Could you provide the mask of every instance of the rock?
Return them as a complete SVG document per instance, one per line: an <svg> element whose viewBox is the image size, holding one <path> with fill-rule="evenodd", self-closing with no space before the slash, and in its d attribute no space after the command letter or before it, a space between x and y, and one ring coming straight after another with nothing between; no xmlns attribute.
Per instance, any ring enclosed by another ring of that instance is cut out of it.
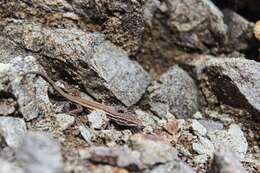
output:
<svg viewBox="0 0 260 173"><path fill-rule="evenodd" d="M220 149L214 153L214 156L213 161L211 167L211 172L214 173L247 173L247 172L243 167L239 160L235 155L234 153L233 153L229 150Z"/></svg>
<svg viewBox="0 0 260 173"><path fill-rule="evenodd" d="M79 130L81 135L86 142L91 143L92 137L93 137L93 133L91 129L89 129L84 126L79 126Z"/></svg>
<svg viewBox="0 0 260 173"><path fill-rule="evenodd" d="M203 164L207 163L208 159L208 155L204 154L200 155L198 155L194 156L193 160L196 165Z"/></svg>
<svg viewBox="0 0 260 173"><path fill-rule="evenodd" d="M165 142L160 139L153 136L137 134L131 137L131 141L133 149L137 150L141 153L141 157L140 155L141 160L145 165L150 166L157 164L164 163L176 160L178 160L177 151L177 150L170 145L171 144Z"/></svg>
<svg viewBox="0 0 260 173"><path fill-rule="evenodd" d="M71 3L75 13L83 16L85 20L89 21L93 25L98 25L94 27L102 28L102 32L114 43L122 48L124 48L128 53L132 55L137 52L142 40L142 36L144 28L144 23L142 14L143 10L143 6L144 0L130 1L118 1L114 0L110 1L103 0L99 1L89 1L73 0Z"/></svg>
<svg viewBox="0 0 260 173"><path fill-rule="evenodd" d="M203 119L203 117L202 113L198 111L199 112L197 112L194 114L193 114L192 118L197 119Z"/></svg>
<svg viewBox="0 0 260 173"><path fill-rule="evenodd" d="M202 137L199 137L199 139L198 143L193 143L192 146L193 150L197 152L198 154L203 155L205 154L206 155L210 157L212 157L215 149L214 150L214 146L211 141L206 138Z"/></svg>
<svg viewBox="0 0 260 173"><path fill-rule="evenodd" d="M132 151L130 148L126 147L117 147L111 148L105 147L99 146L101 147L92 147L88 149L88 159L95 162L99 162L108 164L120 167L132 169L141 169L142 167L140 159L140 153L137 151Z"/></svg>
<svg viewBox="0 0 260 173"><path fill-rule="evenodd" d="M106 126L108 122L108 118L107 120L106 115L104 112L96 111L95 111L91 112L91 113L87 115L89 123L90 123L90 127L94 129L101 129L101 128Z"/></svg>
<svg viewBox="0 0 260 173"><path fill-rule="evenodd" d="M254 24L250 22L232 10L226 9L224 11L223 9L224 16L224 20L228 27L228 32L227 34L229 38L227 39L229 40L226 46L226 50L228 48L230 48L231 51L237 50L238 51L247 50L254 45L253 36L253 32Z"/></svg>
<svg viewBox="0 0 260 173"><path fill-rule="evenodd" d="M216 52L227 40L227 25L225 24L223 19L224 15L210 0L185 0L187 1L171 0L162 1L156 0L148 0L145 5L144 14L146 26L144 33L143 43L137 58L141 63L146 65L146 69L151 72L156 71L161 72L161 68L166 69L173 64L174 61L177 61L183 58L180 56L186 55L188 50L192 52L201 52L205 53L210 52Z"/></svg>
<svg viewBox="0 0 260 173"><path fill-rule="evenodd" d="M19 106L19 110L27 121L31 120L37 117L42 114L49 114L52 110L50 101L47 93L48 87L47 83L41 78L33 76L27 76L22 81L22 74L29 71L39 71L45 73L42 67L36 60L33 56L22 57L20 56L14 58L9 62L14 70L12 72L14 76L10 84L12 92L15 96L17 100Z"/></svg>
<svg viewBox="0 0 260 173"><path fill-rule="evenodd" d="M61 130L65 130L71 126L73 123L74 125L75 119L74 117L67 114L57 114L55 115L56 121L57 121L59 126L61 129Z"/></svg>
<svg viewBox="0 0 260 173"><path fill-rule="evenodd" d="M201 124L196 120L191 120L191 128L194 132L196 134L200 136L202 136L206 135L207 131L207 129Z"/></svg>
<svg viewBox="0 0 260 173"><path fill-rule="evenodd" d="M18 148L21 143L26 133L27 129L26 130L26 125L23 119L19 118L9 117L0 117L0 132L1 134L4 138L8 146L9 146L12 148Z"/></svg>
<svg viewBox="0 0 260 173"><path fill-rule="evenodd" d="M239 126L235 124L231 124L228 130L217 130L213 132L209 132L208 135L210 139L214 145L216 149L217 149L224 146L225 148L230 149L235 152L236 156L241 159L243 159L244 158L247 151L248 145L247 141L242 131Z"/></svg>
<svg viewBox="0 0 260 173"><path fill-rule="evenodd" d="M207 130L207 132L213 132L217 130L223 130L224 128L223 123L217 121L211 120L198 120L200 124L202 124Z"/></svg>
<svg viewBox="0 0 260 173"><path fill-rule="evenodd" d="M251 113L257 118L259 118L260 112L260 64L255 61L251 60L236 58L218 58L216 59L211 59L205 64L200 67L201 71L200 78L202 83L204 82L203 80L205 79L215 95L217 96L218 100L228 105L232 106L236 108L244 109Z"/></svg>
<svg viewBox="0 0 260 173"><path fill-rule="evenodd" d="M137 117L138 118L142 121L144 126L151 126L155 127L156 126L158 121L159 121L159 118L158 117L153 115L152 113L143 111L139 109L135 110L135 113Z"/></svg>
<svg viewBox="0 0 260 173"><path fill-rule="evenodd" d="M73 79L80 81L79 84L82 84L86 90L90 92L92 96L98 99L108 99L112 97L115 97L127 106L131 106L140 100L150 82L150 77L148 73L144 71L142 67L137 63L129 59L127 53L121 49L118 48L110 42L106 40L104 35L97 33L88 33L75 29L52 29L44 28L38 25L26 23L18 27L15 25L8 25L4 31L9 37L13 38L15 42L24 48L37 53L43 58L38 61L43 61L42 64L48 64L46 68L50 68L50 63L52 68L63 69L60 73L64 74L65 73ZM29 40L28 42L24 42L23 40Z"/></svg>
<svg viewBox="0 0 260 173"><path fill-rule="evenodd" d="M61 153L59 144L54 140L51 136L44 133L36 132L29 132L25 137L20 147L17 149L16 154L16 159L18 164L24 169L26 173L51 173L56 172L54 173L59 173L63 172L63 166Z"/></svg>
<svg viewBox="0 0 260 173"><path fill-rule="evenodd" d="M0 171L2 173L25 173L22 168L19 167L13 163L7 161L0 158L0 166L1 164Z"/></svg>
<svg viewBox="0 0 260 173"><path fill-rule="evenodd" d="M155 167L155 168L152 169L151 173L176 173L174 172L179 173L195 173L191 167L190 167L185 163L181 161L177 162L172 162L165 164L160 165Z"/></svg>
<svg viewBox="0 0 260 173"><path fill-rule="evenodd" d="M16 105L17 106L15 101L12 99L11 98L7 99L1 99L0 97L0 115L7 116L14 113L16 109Z"/></svg>
<svg viewBox="0 0 260 173"><path fill-rule="evenodd" d="M150 97L151 101L150 103L151 107L151 110L161 117L167 118L167 111L168 111L174 115L179 118L188 118L192 116L198 109L198 92L195 83L191 77L183 70L179 66L174 66L165 73L160 77L161 84L158 89L151 93Z"/></svg>

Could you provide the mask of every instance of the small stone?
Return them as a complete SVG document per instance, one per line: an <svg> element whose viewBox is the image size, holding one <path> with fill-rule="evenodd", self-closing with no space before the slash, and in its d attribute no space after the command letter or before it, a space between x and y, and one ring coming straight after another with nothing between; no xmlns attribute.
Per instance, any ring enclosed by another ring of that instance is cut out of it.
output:
<svg viewBox="0 0 260 173"><path fill-rule="evenodd" d="M86 142L91 143L92 137L93 139L93 135L92 131L84 126L79 126L79 130L81 135Z"/></svg>
<svg viewBox="0 0 260 173"><path fill-rule="evenodd" d="M214 146L211 141L206 138L202 137L199 137L199 142L197 143L193 143L192 146L193 150L197 152L197 153L201 155L204 154L208 155L208 156L212 157L215 149L214 150Z"/></svg>
<svg viewBox="0 0 260 173"><path fill-rule="evenodd" d="M24 169L26 173L51 173L56 172L54 173L59 173L63 172L63 168L62 157L60 149L60 145L55 141L53 137L48 134L44 133L36 132L29 132L25 137L22 143L16 152L16 159L18 164Z"/></svg>
<svg viewBox="0 0 260 173"><path fill-rule="evenodd" d="M195 119L202 119L203 117L202 113L198 111L197 113L196 111L195 115L194 113L192 117Z"/></svg>
<svg viewBox="0 0 260 173"><path fill-rule="evenodd" d="M178 159L177 152L177 150L171 146L172 145L168 143L163 141L163 140L154 136L153 136L137 134L131 137L131 141L133 148L141 153L141 159L143 163L149 166L150 164L150 166L155 164L164 163Z"/></svg>
<svg viewBox="0 0 260 173"><path fill-rule="evenodd" d="M230 151L231 150L223 149L219 149L219 150L215 152L211 168L211 172L214 173L247 173L247 172L243 167L239 160L235 155L235 154Z"/></svg>
<svg viewBox="0 0 260 173"><path fill-rule="evenodd" d="M100 128L105 127L108 122L108 118L107 120L105 113L100 111L95 111L91 112L91 113L87 115L89 123L90 123L90 127L94 129L102 129Z"/></svg>
<svg viewBox="0 0 260 173"><path fill-rule="evenodd" d="M135 110L135 111L137 118L138 118L143 122L144 126L156 126L156 125L159 120L159 118L155 116L151 113L146 112L139 109Z"/></svg>
<svg viewBox="0 0 260 173"><path fill-rule="evenodd" d="M74 117L67 114L56 114L55 116L59 126L61 129L61 130L65 130L71 126L73 123L74 125L75 119Z"/></svg>
<svg viewBox="0 0 260 173"><path fill-rule="evenodd" d="M207 129L201 124L196 120L191 120L191 127L192 129L195 133L196 134L200 136L202 136L206 135L207 131Z"/></svg>
<svg viewBox="0 0 260 173"><path fill-rule="evenodd" d="M231 124L228 130L219 130L212 132L208 133L208 135L210 139L214 145L216 149L221 148L219 147L224 147L228 149L231 149L236 154L238 158L243 159L245 156L248 146L247 140L246 139L241 129L238 125L234 124Z"/></svg>
<svg viewBox="0 0 260 173"><path fill-rule="evenodd" d="M20 118L8 117L0 117L0 133L4 138L9 147L15 148L19 147L26 133L27 129L26 130L26 125L24 120Z"/></svg>
<svg viewBox="0 0 260 173"><path fill-rule="evenodd" d="M204 154L200 155L196 155L193 159L193 160L196 165L201 164L205 164L206 163L208 159L208 155Z"/></svg>

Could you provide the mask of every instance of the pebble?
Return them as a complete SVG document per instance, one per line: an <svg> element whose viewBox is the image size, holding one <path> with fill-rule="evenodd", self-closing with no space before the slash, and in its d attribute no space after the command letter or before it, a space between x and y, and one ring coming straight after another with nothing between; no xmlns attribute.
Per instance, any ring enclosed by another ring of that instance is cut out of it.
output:
<svg viewBox="0 0 260 173"><path fill-rule="evenodd" d="M61 129L61 130L65 130L71 126L73 123L74 125L75 119L73 116L66 114L60 113L62 114L56 114L55 116L59 126Z"/></svg>
<svg viewBox="0 0 260 173"><path fill-rule="evenodd" d="M0 117L0 132L1 134L4 138L8 146L9 146L12 148L18 148L21 143L26 133L27 129L26 130L26 125L24 120L20 118L10 117Z"/></svg>
<svg viewBox="0 0 260 173"><path fill-rule="evenodd" d="M196 134L200 136L205 136L207 132L207 129L201 124L200 124L198 120L191 120L191 128L194 132Z"/></svg>

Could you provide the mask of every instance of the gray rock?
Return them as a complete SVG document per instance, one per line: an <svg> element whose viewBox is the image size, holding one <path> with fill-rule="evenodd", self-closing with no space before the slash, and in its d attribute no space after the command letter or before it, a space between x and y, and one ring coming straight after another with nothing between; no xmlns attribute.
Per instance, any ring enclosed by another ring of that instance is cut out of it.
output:
<svg viewBox="0 0 260 173"><path fill-rule="evenodd" d="M13 163L7 161L0 158L0 166L1 164L0 171L2 173L25 173L25 171L22 171L24 170Z"/></svg>
<svg viewBox="0 0 260 173"><path fill-rule="evenodd" d="M250 45L253 45L254 43L253 39L254 39L253 29L254 27L254 23L252 23L247 20L232 10L226 9L224 11L223 9L224 16L224 20L228 27L228 32L227 34L229 38L227 39L229 40L226 46L226 50L228 46L229 49L233 51L235 50L239 51L246 50L250 49Z"/></svg>
<svg viewBox="0 0 260 173"><path fill-rule="evenodd" d="M20 147L17 149L16 154L16 159L18 164L28 173L36 173L34 172L41 173L59 173L63 172L63 166L61 153L59 144L54 140L51 136L44 133L36 132L29 132L24 139Z"/></svg>
<svg viewBox="0 0 260 173"><path fill-rule="evenodd" d="M185 163L181 161L177 161L179 162L172 162L165 164L160 165L155 167L155 168L152 169L151 173L195 173L191 167L190 167Z"/></svg>
<svg viewBox="0 0 260 173"><path fill-rule="evenodd" d="M89 129L84 126L79 126L79 130L81 135L86 142L91 143L92 139L94 134L93 135L93 130Z"/></svg>
<svg viewBox="0 0 260 173"><path fill-rule="evenodd" d="M178 160L177 151L176 149L172 147L169 143L165 142L160 139L159 139L154 136L147 136L139 134L137 134L131 137L131 141L133 148L141 153L141 157L140 155L141 160L145 165L150 166L161 163L164 163L176 160Z"/></svg>
<svg viewBox="0 0 260 173"><path fill-rule="evenodd" d="M115 97L127 106L130 106L136 103L141 98L150 82L150 78L140 65L135 62L130 60L126 52L118 48L108 41L106 41L104 35L96 33L88 33L75 29L52 29L42 28L41 26L32 24L25 24L18 27L15 25L10 25L6 27L4 32L10 37L14 39L16 43L25 48L42 55L42 59L38 59L44 63L49 62L47 69L50 68L50 63L53 68L59 69L62 67L67 73L72 75L71 77L81 82L87 91L89 91L91 95L97 99L103 99ZM28 42L24 42L23 40L29 40ZM49 57L46 59L43 57Z"/></svg>
<svg viewBox="0 0 260 173"><path fill-rule="evenodd" d="M59 126L61 129L61 130L65 130L71 126L73 123L74 125L75 119L74 117L67 114L57 114L55 115L56 121L57 121Z"/></svg>
<svg viewBox="0 0 260 173"><path fill-rule="evenodd" d="M124 167L126 168L131 167L135 167L135 169L141 169L142 167L142 163L140 160L140 153L137 151L132 151L130 148L126 147L117 147L111 148L105 147L99 146L101 147L92 147L88 149L88 159L95 162L101 162L120 167Z"/></svg>
<svg viewBox="0 0 260 173"><path fill-rule="evenodd" d="M108 122L108 120L105 113L100 111L95 111L91 112L91 113L87 115L89 123L90 123L90 127L94 129L101 129L101 128L106 126Z"/></svg>
<svg viewBox="0 0 260 173"><path fill-rule="evenodd" d="M200 124L198 120L191 120L191 128L194 132L196 134L200 136L202 136L206 135L207 131L207 129L201 124Z"/></svg>
<svg viewBox="0 0 260 173"><path fill-rule="evenodd" d="M26 125L23 119L19 118L9 117L0 117L0 132L1 134L4 138L8 146L9 146L12 148L18 148L21 143L26 133L27 129L26 130Z"/></svg>
<svg viewBox="0 0 260 173"><path fill-rule="evenodd" d="M193 150L197 152L197 153L201 155L205 154L209 156L210 157L212 157L215 149L214 146L211 141L206 138L202 137L199 137L199 139L198 143L193 143L192 146Z"/></svg>
<svg viewBox="0 0 260 173"><path fill-rule="evenodd" d="M12 68L12 79L10 85L12 90L12 94L14 94L17 100L19 106L19 110L23 116L27 120L31 120L37 117L41 114L47 114L52 112L51 104L47 93L48 87L47 83L41 78L29 75L22 80L22 74L29 71L40 71L45 73L42 67L36 60L33 56L22 57L20 56L12 59L9 63Z"/></svg>
<svg viewBox="0 0 260 173"><path fill-rule="evenodd" d="M161 72L162 67L167 67L165 69L171 65L174 60L178 61L184 53L185 56L188 50L204 52L215 52L223 43L227 42L227 26L224 22L222 12L209 0L187 0L183 1L175 0L167 0L163 1L155 0L148 0L144 7L144 19L147 26L145 30L142 47L137 59L149 66L146 68L152 71L157 70Z"/></svg>
<svg viewBox="0 0 260 173"><path fill-rule="evenodd" d="M224 126L223 127L223 123L217 121L209 120L198 120L200 124L202 124L207 130L207 132L213 132L217 130L223 130Z"/></svg>
<svg viewBox="0 0 260 173"><path fill-rule="evenodd" d="M167 109L169 109L169 112L179 118L188 118L192 116L198 109L198 92L195 83L191 77L183 70L177 66L173 66L164 74L160 77L160 81L162 84L150 95L151 99L150 105L152 110L161 117L165 117L167 114Z"/></svg>
<svg viewBox="0 0 260 173"><path fill-rule="evenodd" d="M159 118L151 113L152 112L146 112L139 109L137 110L135 110L136 116L142 121L144 126L151 126L155 127L156 126L158 121L159 121Z"/></svg>
<svg viewBox="0 0 260 173"><path fill-rule="evenodd" d="M204 154L200 155L198 155L194 156L192 160L193 160L193 161L196 165L203 164L207 163L208 159L208 155Z"/></svg>
<svg viewBox="0 0 260 173"><path fill-rule="evenodd" d="M260 64L255 61L251 60L236 58L218 58L216 59L211 59L205 64L199 67L200 71L200 77L202 83L207 82L213 93L217 96L218 100L228 105L232 106L236 108L244 109L253 114L257 118L259 118L260 112Z"/></svg>
<svg viewBox="0 0 260 173"><path fill-rule="evenodd" d="M244 158L248 148L248 144L246 139L242 131L238 125L234 124L231 124L228 130L219 130L212 132L208 133L208 135L210 139L214 145L216 149L218 149L222 147L229 149L231 149L235 153L238 158L242 159Z"/></svg>
<svg viewBox="0 0 260 173"><path fill-rule="evenodd" d="M229 150L221 149L215 152L211 168L211 172L214 173L247 173L247 172L243 167L239 160L236 156L234 156L236 155Z"/></svg>

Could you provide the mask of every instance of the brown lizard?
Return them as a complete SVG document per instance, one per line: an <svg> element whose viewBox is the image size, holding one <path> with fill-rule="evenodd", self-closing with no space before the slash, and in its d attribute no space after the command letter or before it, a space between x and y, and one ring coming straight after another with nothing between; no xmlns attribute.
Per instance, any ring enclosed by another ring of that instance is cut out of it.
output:
<svg viewBox="0 0 260 173"><path fill-rule="evenodd" d="M94 101L91 101L87 100L68 94L62 90L62 89L55 85L54 81L46 75L44 73L35 71L31 71L24 74L24 76L25 76L29 74L33 74L41 76L44 80L48 82L59 94L70 101L78 104L82 106L83 107L93 110L97 110L105 112L111 120L115 121L117 124L130 127L142 128L144 127L141 121L132 115L126 114L127 113L122 113L115 111L109 107L107 106Z"/></svg>

